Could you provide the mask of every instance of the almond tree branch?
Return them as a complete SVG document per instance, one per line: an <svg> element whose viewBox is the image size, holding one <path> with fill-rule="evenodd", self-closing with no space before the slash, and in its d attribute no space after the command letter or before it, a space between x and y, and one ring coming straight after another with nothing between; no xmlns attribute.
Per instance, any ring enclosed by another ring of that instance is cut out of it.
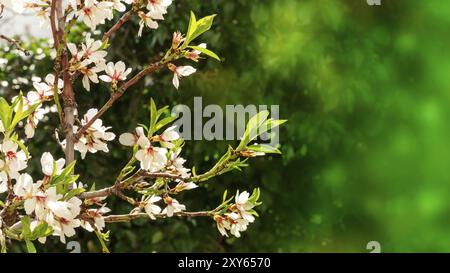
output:
<svg viewBox="0 0 450 273"><path fill-rule="evenodd" d="M20 42L12 38L6 37L8 36L2 35L0 33L0 39L2 39L6 41L11 44L19 50L23 52L26 56L29 56L30 54L30 52L26 49L20 45Z"/></svg>
<svg viewBox="0 0 450 273"><path fill-rule="evenodd" d="M167 61L160 61L155 63L154 63L149 66L137 74L132 78L123 84L117 91L112 94L110 98L102 107L93 117L88 123L79 129L74 138L75 141L78 141L81 137L92 124L99 118L110 108L111 108L115 101L123 95L127 89L137 83L143 77L156 71L164 65Z"/></svg>
<svg viewBox="0 0 450 273"><path fill-rule="evenodd" d="M59 42L58 41L58 35L55 18L56 12L56 2L58 1L52 0L50 10L50 19L52 35L54 42L54 48L57 49L58 47Z"/></svg>
<svg viewBox="0 0 450 273"><path fill-rule="evenodd" d="M4 35L0 35L0 39L2 39L6 41L14 46L19 50L23 52L26 56L28 56L30 55L29 51L24 48L20 45L20 42L16 40L11 38ZM0 4L0 18L1 20L4 9L4 5L2 4Z"/></svg>
<svg viewBox="0 0 450 273"><path fill-rule="evenodd" d="M59 58L55 61L60 63L63 76L64 87L62 97L64 104L63 110L64 114L63 127L66 138L66 147L65 152L66 162L66 166L74 161L74 139L73 126L75 122L75 118L74 114L76 109L76 102L72 84L71 77L68 70L69 66L68 56L65 41L65 17L62 10L62 4L60 0L52 0L51 7L51 18L57 17L58 29L56 33L55 20L51 20L52 27L52 31L55 41L55 48L57 51Z"/></svg>
<svg viewBox="0 0 450 273"><path fill-rule="evenodd" d="M117 195L123 199L123 196L120 196L120 191L124 189L131 184L138 181L142 178L153 178L151 179L160 178L168 178L174 180L186 181L187 179L180 176L168 173L150 173L143 171L139 171L134 175L130 177L130 178L115 184L114 185L97 191L87 192L82 193L77 197L84 199L89 199L109 196L112 195Z"/></svg>
<svg viewBox="0 0 450 273"><path fill-rule="evenodd" d="M136 219L143 218L149 218L149 215L145 213L136 213L134 214L113 215L105 216L104 218L105 222L111 223L120 222L129 222ZM200 211L198 212L176 212L175 211L174 216L183 217L210 217L214 215L214 213L210 211ZM165 218L168 216L165 214L160 213L162 214L155 214L154 216L158 218Z"/></svg>
<svg viewBox="0 0 450 273"><path fill-rule="evenodd" d="M113 33L120 29L124 24L130 20L134 12L135 12L134 9L132 9L122 15L122 17L106 32L104 34L101 41L104 42L111 37ZM74 82L81 74L79 71L72 75L72 81Z"/></svg>
<svg viewBox="0 0 450 273"><path fill-rule="evenodd" d="M112 34L122 27L123 24L130 20L134 11L132 10L131 10L122 15L122 17L105 33L104 34L102 38L102 42L103 42L110 38Z"/></svg>

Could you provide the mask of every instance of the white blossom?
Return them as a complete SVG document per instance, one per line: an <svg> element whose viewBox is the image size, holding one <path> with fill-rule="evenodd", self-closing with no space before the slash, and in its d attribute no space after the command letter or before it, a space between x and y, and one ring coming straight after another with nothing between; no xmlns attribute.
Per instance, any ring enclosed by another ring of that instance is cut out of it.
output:
<svg viewBox="0 0 450 273"><path fill-rule="evenodd" d="M169 68L174 74L172 82L175 88L178 89L179 87L179 80L183 77L185 77L191 75L196 72L196 69L191 66L178 66L178 67L173 64L169 64L168 66Z"/></svg>
<svg viewBox="0 0 450 273"><path fill-rule="evenodd" d="M19 178L19 172L27 167L27 161L25 152L22 150L18 151L18 144L10 140L5 140L1 146L0 150L4 156L4 169L10 178L15 179Z"/></svg>
<svg viewBox="0 0 450 273"><path fill-rule="evenodd" d="M137 144L139 139L139 137L143 136L145 137L144 129L141 127L136 127L135 132L136 133L124 133L120 135L119 140L120 143L125 146L133 146Z"/></svg>
<svg viewBox="0 0 450 273"><path fill-rule="evenodd" d="M171 167L175 169L171 171L173 171L177 174L181 175L184 178L189 178L190 176L190 169L184 167L184 163L187 161L184 158L180 157L181 149L182 148L178 148L176 149L171 151L170 154L169 159L171 164L169 168Z"/></svg>
<svg viewBox="0 0 450 273"><path fill-rule="evenodd" d="M166 14L168 6L170 6L172 2L172 0L146 0L148 1L147 8L150 12L154 12L162 14Z"/></svg>
<svg viewBox="0 0 450 273"><path fill-rule="evenodd" d="M33 138L35 133L35 129L36 129L38 124L45 116L50 110L51 109L47 108L38 107L34 112L29 115L27 119L27 123L25 126L25 133L27 138Z"/></svg>
<svg viewBox="0 0 450 273"><path fill-rule="evenodd" d="M106 132L111 128L103 126L103 123L101 119L96 119L94 122L86 131L75 144L75 150L79 151L83 160L88 152L95 153L98 151L109 152L109 150L106 142L115 139L115 134L111 132ZM81 126L87 125L88 122L97 114L98 110L93 108L86 113L81 121ZM73 126L74 133L78 131L78 126Z"/></svg>
<svg viewBox="0 0 450 273"><path fill-rule="evenodd" d="M42 170L43 174L47 176L52 176L54 172L56 175L60 175L64 167L65 163L65 159L59 159L55 161L53 157L49 152L45 152L41 157L41 162Z"/></svg>
<svg viewBox="0 0 450 273"><path fill-rule="evenodd" d="M79 71L83 74L82 83L84 88L88 91L90 91L90 80L94 83L99 83L98 77L97 73L104 71L105 67L104 63L99 63L95 66L89 68L85 66L80 67Z"/></svg>
<svg viewBox="0 0 450 273"><path fill-rule="evenodd" d="M174 190L176 191L174 192L180 192L182 191L194 189L198 187L198 185L197 184L193 182L189 182L187 183L182 181L178 183Z"/></svg>
<svg viewBox="0 0 450 273"><path fill-rule="evenodd" d="M185 205L181 204L175 199L168 196L166 196L165 198L164 196L164 201L167 205L167 207L161 212L169 217L172 217L174 214L175 213L183 211L186 209Z"/></svg>
<svg viewBox="0 0 450 273"><path fill-rule="evenodd" d="M236 195L235 200L236 207L239 211L240 214L242 218L249 222L254 222L255 218L249 211L255 207L255 204L249 202L249 198L250 194L246 191L243 192L239 194L239 191Z"/></svg>
<svg viewBox="0 0 450 273"><path fill-rule="evenodd" d="M105 23L105 20L109 17L113 7L113 3L105 1L99 2L95 0L84 0L84 6L80 9L75 12L75 16L76 16L81 20L89 27L94 31L97 25Z"/></svg>
<svg viewBox="0 0 450 273"><path fill-rule="evenodd" d="M242 232L246 230L249 223L248 221L242 218L236 213L232 212L233 213L227 213L226 215L228 218L230 222L230 233L233 235L238 238L240 237L240 232Z"/></svg>
<svg viewBox="0 0 450 273"><path fill-rule="evenodd" d="M201 51L197 50L193 50L189 52L186 57L191 60L197 62L198 62L199 56L200 58ZM197 46L197 47L202 48L207 48L207 44L206 43L202 43Z"/></svg>
<svg viewBox="0 0 450 273"><path fill-rule="evenodd" d="M164 19L162 14L157 12L151 12L151 11L147 13L140 11L139 10L138 15L140 18L139 24L140 26L138 33L138 36L141 38L144 27L146 26L151 29L157 29L158 27L158 23L154 20L162 20Z"/></svg>
<svg viewBox="0 0 450 273"><path fill-rule="evenodd" d="M150 218L154 220L156 219L155 214L159 214L161 212L161 208L158 206L153 203L155 203L161 200L161 197L153 195L152 196L148 198L145 202L145 206L144 207L145 211L149 216Z"/></svg>
<svg viewBox="0 0 450 273"><path fill-rule="evenodd" d="M25 173L21 175L17 180L16 184L14 186L13 191L16 196L21 197L24 201L24 207L26 214L31 215L34 211L37 217L43 217L43 213L45 210L45 205L47 201L45 193L40 190L41 184L42 186L42 181L38 181L37 183L33 183L33 179L30 175Z"/></svg>
<svg viewBox="0 0 450 273"><path fill-rule="evenodd" d="M170 142L178 140L180 137L179 133L176 131L175 130L176 126L172 126L168 128L159 136L159 138L163 147L172 148L176 146L172 143Z"/></svg>
<svg viewBox="0 0 450 273"><path fill-rule="evenodd" d="M149 171L154 172L158 171L163 168L168 159L166 157L167 151L165 148L161 148L152 146L150 141L146 136L141 136L138 141L138 143L141 149L138 150L135 155L136 159L140 161L140 165L141 169Z"/></svg>
<svg viewBox="0 0 450 273"><path fill-rule="evenodd" d="M106 82L111 82L114 87L116 86L119 81L121 81L125 80L132 69L130 68L126 69L125 63L121 61L120 61L116 63L110 62L107 64L105 69L106 75L102 75L98 78Z"/></svg>
<svg viewBox="0 0 450 273"><path fill-rule="evenodd" d="M216 220L217 227L220 233L224 236L228 237L227 229L228 231L231 227L229 222L227 218L219 215L215 215L214 218L215 222Z"/></svg>
<svg viewBox="0 0 450 273"><path fill-rule="evenodd" d="M6 192L8 189L8 179L7 175L5 171L0 171L0 193ZM0 159L0 170L4 164L3 161L3 160Z"/></svg>

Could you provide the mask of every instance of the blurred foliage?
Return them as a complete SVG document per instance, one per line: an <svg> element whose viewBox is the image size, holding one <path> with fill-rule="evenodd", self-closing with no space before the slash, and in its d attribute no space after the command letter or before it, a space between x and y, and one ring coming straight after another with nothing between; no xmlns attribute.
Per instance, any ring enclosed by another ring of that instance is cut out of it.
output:
<svg viewBox="0 0 450 273"><path fill-rule="evenodd" d="M447 201L450 190L450 176L448 172L450 128L448 124L450 92L450 60L444 56L449 43L450 2L437 0L382 0L382 7L368 6L365 0L260 0L208 1L179 1L170 8L167 18L156 31L147 31L142 39L137 39L137 21L130 23L112 37L111 60L125 60L129 66L137 68L154 60L169 46L172 31L186 29L190 10L199 15L218 14L213 29L203 39L224 61L208 60L198 65L199 72L181 82L180 92L171 87L171 74L165 71L144 80L119 101L105 117L105 123L112 126L117 134L131 130L138 123L147 121L148 113L145 105L152 96L159 105L193 104L193 96L202 96L204 105L250 104L280 105L280 117L290 120L280 132L283 155L253 160L250 166L241 173L228 174L218 178L199 190L184 194L181 199L192 210L211 208L219 202L225 188L248 190L258 186L262 189L260 217L239 240L221 238L212 221L205 219L172 219L154 222L142 220L130 223L111 225L111 250L118 252L172 252L177 251L218 252L298 252L347 251L366 252L367 241L380 241L382 251L450 251L449 220L450 206ZM18 81L22 77L29 80L31 73L42 77L53 68L49 59L40 60L37 56L48 50L42 41L34 41L30 47L35 54L30 58L18 57L10 51L0 52L0 83L2 95L9 91L29 90L29 82ZM99 187L112 184L120 166L126 163L129 151L114 142L111 154L88 155L77 167L86 183L95 183ZM223 141L188 141L183 154L199 170L207 170L230 143ZM45 151L63 155L50 140L57 117L51 117L41 128L29 150L36 156L30 167L39 172L38 155ZM78 103L82 112L94 105L101 105L108 99L108 90L100 84L87 95L79 82L76 87ZM99 246L93 234L80 232L84 251L99 251ZM126 212L131 208L113 200L109 205L117 212ZM63 246L55 241L47 251L65 251ZM71 40L80 39L81 27L71 34ZM9 86L5 86L5 79L13 79Z"/></svg>

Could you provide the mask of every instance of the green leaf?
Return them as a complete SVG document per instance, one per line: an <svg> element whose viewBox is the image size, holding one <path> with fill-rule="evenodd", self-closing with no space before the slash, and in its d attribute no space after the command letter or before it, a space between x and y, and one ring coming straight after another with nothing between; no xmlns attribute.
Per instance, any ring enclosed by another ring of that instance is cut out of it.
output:
<svg viewBox="0 0 450 273"><path fill-rule="evenodd" d="M109 231L105 233L103 233L97 230L95 230L96 235L102 247L102 252L105 253L109 253L109 250L106 244L106 243L109 239Z"/></svg>
<svg viewBox="0 0 450 273"><path fill-rule="evenodd" d="M28 253L36 253L37 251L33 243L31 243L33 242L29 240L25 240L26 245Z"/></svg>
<svg viewBox="0 0 450 273"><path fill-rule="evenodd" d="M223 194L222 201L222 203L224 203L227 197L227 190L225 190Z"/></svg>
<svg viewBox="0 0 450 273"><path fill-rule="evenodd" d="M261 125L258 129L258 135L260 135L266 132L287 122L287 120L277 120L269 119L264 123L266 124Z"/></svg>
<svg viewBox="0 0 450 273"><path fill-rule="evenodd" d="M252 145L247 147L247 149L248 149L255 152L262 152L268 154L281 154L281 151L278 149L270 145L266 144L259 144L257 145Z"/></svg>
<svg viewBox="0 0 450 273"><path fill-rule="evenodd" d="M9 128L11 116L12 109L11 108L7 101L2 97L0 97L0 118L2 122L5 129L6 130Z"/></svg>
<svg viewBox="0 0 450 273"><path fill-rule="evenodd" d="M72 189L69 191L67 193L64 197L64 200L68 200L73 197L82 193L86 191L84 188L75 188L77 189Z"/></svg>
<svg viewBox="0 0 450 273"><path fill-rule="evenodd" d="M18 100L19 98L19 102L17 111L14 116L14 117L9 125L8 129L11 130L13 130L17 124L17 123L26 118L34 112L38 107L41 103L39 102L31 106L24 112L23 111L23 99L22 95L19 95Z"/></svg>
<svg viewBox="0 0 450 273"><path fill-rule="evenodd" d="M190 16L190 20L188 28L186 35L185 43L183 44L187 45L190 43L191 39L191 38L197 27L197 22L196 17L193 11L191 11Z"/></svg>
<svg viewBox="0 0 450 273"><path fill-rule="evenodd" d="M157 120L157 108L155 103L153 99L154 98L151 98L150 103L150 123L149 128L148 137L152 136L155 131L156 124Z"/></svg>
<svg viewBox="0 0 450 273"><path fill-rule="evenodd" d="M35 240L41 237L45 237L51 234L52 232L52 228L48 226L49 225L45 222L41 222L38 226L37 225L31 234L30 238L31 240Z"/></svg>
<svg viewBox="0 0 450 273"><path fill-rule="evenodd" d="M22 226L22 234L24 238L29 238L31 235L30 222L30 218L29 216L25 216L20 219Z"/></svg>
<svg viewBox="0 0 450 273"><path fill-rule="evenodd" d="M251 196L250 196L248 201L253 204L258 205L263 204L260 202L258 202L258 200L260 196L260 190L259 188L255 188L253 191Z"/></svg>
<svg viewBox="0 0 450 273"><path fill-rule="evenodd" d="M61 173L60 176L64 177L69 175L72 174L73 171L76 163L76 160L75 160L69 164Z"/></svg>
<svg viewBox="0 0 450 273"><path fill-rule="evenodd" d="M219 61L221 61L218 55L217 55L212 51L206 48L201 47L197 46L189 46L189 48L191 48L205 54L206 55L211 57Z"/></svg>
<svg viewBox="0 0 450 273"><path fill-rule="evenodd" d="M186 44L187 45L189 45L189 42L193 41L193 40L207 31L211 28L214 18L217 15L209 15L211 16L207 16L200 19L196 22L196 27L194 32L190 35L189 40Z"/></svg>
<svg viewBox="0 0 450 273"><path fill-rule="evenodd" d="M174 121L176 117L170 116L168 117L167 117L158 122L156 126L155 131L158 131L159 130L166 125Z"/></svg>
<svg viewBox="0 0 450 273"><path fill-rule="evenodd" d="M265 110L258 113L250 119L248 123L247 124L246 129L237 150L243 150L249 142L256 138L258 135L258 129L266 120L270 113L266 110Z"/></svg>
<svg viewBox="0 0 450 273"><path fill-rule="evenodd" d="M14 136L10 138L10 140L17 144L20 148L20 149L24 151L27 161L29 158L29 152L27 148L21 141L17 139L17 135L14 135Z"/></svg>
<svg viewBox="0 0 450 273"><path fill-rule="evenodd" d="M76 162L77 161L74 161L70 164L64 169L63 170L60 175L54 176L51 181L51 185L56 185L57 193L61 194L65 194L67 191L67 186L77 181L79 177L79 175L72 175Z"/></svg>

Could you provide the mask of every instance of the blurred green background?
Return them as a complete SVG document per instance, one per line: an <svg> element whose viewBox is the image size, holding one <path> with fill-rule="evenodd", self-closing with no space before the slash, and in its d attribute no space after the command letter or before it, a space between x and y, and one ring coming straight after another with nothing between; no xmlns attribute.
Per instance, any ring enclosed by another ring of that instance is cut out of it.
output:
<svg viewBox="0 0 450 273"><path fill-rule="evenodd" d="M152 96L158 105L193 104L193 96L201 96L204 104L249 104L280 105L280 117L290 119L280 132L283 155L252 160L250 166L241 173L231 173L215 179L199 190L186 193L179 199L193 210L212 208L219 203L224 190L261 188L263 205L259 209L260 217L239 240L221 238L212 221L205 219L172 219L154 222L142 220L126 224L109 225L111 232L110 249L116 252L212 252L368 252L365 245L372 240L380 242L382 252L450 251L450 205L447 200L450 193L450 127L447 122L450 115L450 61L448 56L450 40L450 2L439 0L382 0L382 6L369 6L365 0L207 0L178 1L170 7L167 18L156 31L147 31L142 39L136 39L137 21L128 25L111 39L113 45L109 58L116 61L121 59L134 68L151 61L170 44L172 31L186 31L190 9L200 16L216 13L217 17L212 30L201 39L224 59L221 63L211 60L195 65L200 72L183 80L179 92L171 86L171 73L164 72L142 82L118 102L104 119L116 134L132 130L138 122L147 122L148 113L145 105ZM0 75L2 95L11 96L19 89L28 90L27 83L21 80L32 75L44 76L52 67L44 41L32 41L32 58L17 57L14 51L1 51ZM90 154L78 166L83 182L99 186L111 184L118 171L117 166L125 164L130 152L116 142L111 145L112 154ZM191 168L194 164L198 170L207 170L230 143L225 141L188 141L184 153ZM57 118L53 116L47 123L43 124L30 149L35 158L30 165L32 170L39 172L39 156L45 150L63 156L50 139ZM101 85L87 94L78 83L77 97L82 112L107 100L108 94L106 87ZM100 251L95 235L81 231L82 251ZM67 251L55 238L42 251ZM109 205L117 212L127 212L130 208L115 199ZM73 40L80 39L80 28L71 35ZM17 79L5 87L6 79ZM13 251L24 251L20 245Z"/></svg>

